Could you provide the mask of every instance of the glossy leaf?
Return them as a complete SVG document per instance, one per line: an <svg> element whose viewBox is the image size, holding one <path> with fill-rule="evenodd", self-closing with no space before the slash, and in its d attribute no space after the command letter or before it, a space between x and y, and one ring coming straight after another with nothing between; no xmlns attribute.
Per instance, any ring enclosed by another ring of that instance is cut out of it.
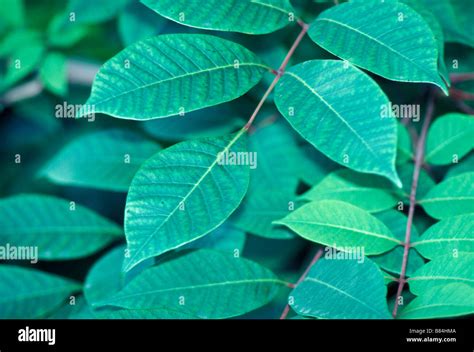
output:
<svg viewBox="0 0 474 352"><path fill-rule="evenodd" d="M56 155L45 166L40 172L40 175L57 184L126 192L130 185L132 179L141 164L154 154L161 149L159 145L131 131L116 129L111 129L83 135L69 143Z"/></svg>
<svg viewBox="0 0 474 352"><path fill-rule="evenodd" d="M121 238L122 232L121 228L113 222L86 208L66 200L50 196L31 194L26 194L9 197L0 200L0 243L18 246L38 246L38 254L40 259L51 260L61 260L85 257L97 251L113 241Z"/></svg>
<svg viewBox="0 0 474 352"><path fill-rule="evenodd" d="M289 0L230 0L226 1L212 0L208 0L204 2L197 0L141 0L145 5L167 18L184 25L198 28L214 30L240 32L250 34L264 34L272 32L281 28L287 25L293 21L291 16L294 12Z"/></svg>
<svg viewBox="0 0 474 352"><path fill-rule="evenodd" d="M76 23L96 23L104 21L109 20L116 16L131 0L102 0L98 2L94 2L79 0L69 0L68 9L68 13L74 13Z"/></svg>
<svg viewBox="0 0 474 352"><path fill-rule="evenodd" d="M452 255L457 252L467 252L474 253L474 214L465 214L445 219L437 223L428 229L419 240L412 243L413 247L425 257L429 259L433 259L440 256L448 255Z"/></svg>
<svg viewBox="0 0 474 352"><path fill-rule="evenodd" d="M383 253L401 243L383 223L369 213L362 209L348 203L332 200L324 200L309 203L297 209L281 220L275 222L275 224L286 226L305 239L343 250L346 247L363 247L366 255Z"/></svg>
<svg viewBox="0 0 474 352"><path fill-rule="evenodd" d="M120 118L144 120L181 114L236 99L258 83L267 68L255 54L235 43L214 36L197 34L173 34L154 37L140 41L128 47L108 61L102 66L94 81L90 97L80 115L84 116L91 110Z"/></svg>
<svg viewBox="0 0 474 352"><path fill-rule="evenodd" d="M456 113L452 113L440 117L434 121L428 133L425 159L427 163L438 165L442 165L455 163L474 148L474 119L472 116Z"/></svg>
<svg viewBox="0 0 474 352"><path fill-rule="evenodd" d="M391 319L386 300L386 288L382 273L373 262L366 258L362 264L354 260L337 260L321 259L313 266L305 278L290 294L290 305L299 315L328 319Z"/></svg>
<svg viewBox="0 0 474 352"><path fill-rule="evenodd" d="M60 306L71 294L80 289L80 285L71 280L47 273L31 269L8 265L0 265L0 317L3 319L19 318L26 319L30 319L44 316Z"/></svg>
<svg viewBox="0 0 474 352"><path fill-rule="evenodd" d="M231 158L239 153L245 156L247 140L242 131L237 134L221 137L182 142L160 152L143 164L133 179L127 198L125 221L125 229L130 257L125 259L125 269L128 270L143 260L181 246L205 235L220 225L235 210L242 200L247 190L249 179L249 165L232 165Z"/></svg>
<svg viewBox="0 0 474 352"><path fill-rule="evenodd" d="M438 45L430 28L421 15L405 4L394 2L364 2L345 3L331 8L321 13L311 25L309 32L310 37L318 44L330 52L360 67L368 70L388 79L405 82L422 82L433 83L442 89L447 95L447 87L438 72Z"/></svg>
<svg viewBox="0 0 474 352"><path fill-rule="evenodd" d="M428 192L419 202L427 213L434 218L441 219L457 215L470 213L474 213L474 187L471 186L474 184L474 172L468 172L446 179Z"/></svg>
<svg viewBox="0 0 474 352"><path fill-rule="evenodd" d="M162 306L179 311L183 309L184 313L190 312L201 318L224 318L240 315L257 308L269 302L274 296L283 282L267 269L249 260L210 250L199 250L186 253L145 270L134 279L113 297L103 302L103 305L113 306L131 309L153 309L158 306ZM194 275L197 271L201 275Z"/></svg>
<svg viewBox="0 0 474 352"><path fill-rule="evenodd" d="M384 119L381 115L381 107L388 104L388 99L376 83L368 76L356 68L340 61L328 60L314 60L297 65L286 71L276 88L275 95L275 103L282 114L299 134L322 152L335 161L357 171L378 174L386 177L401 187L394 165L397 145L397 125L393 119Z"/></svg>

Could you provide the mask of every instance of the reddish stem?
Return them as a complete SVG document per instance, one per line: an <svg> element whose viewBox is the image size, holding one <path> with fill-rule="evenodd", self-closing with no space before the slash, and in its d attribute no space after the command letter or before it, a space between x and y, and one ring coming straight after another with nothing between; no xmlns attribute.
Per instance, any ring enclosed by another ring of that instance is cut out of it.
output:
<svg viewBox="0 0 474 352"><path fill-rule="evenodd" d="M474 94L460 90L455 88L451 88L449 91L449 92L452 97L453 98L459 100L467 100L474 101Z"/></svg>
<svg viewBox="0 0 474 352"><path fill-rule="evenodd" d="M420 136L417 142L416 149L415 163L410 195L409 201L410 200L404 245L404 250L401 270L394 308L392 314L394 318L396 317L399 305L398 300L402 295L403 289L406 282L406 273L410 248L411 234L416 203L416 195L421 167L423 164L425 145L427 132L433 116L434 110L434 93L430 90L428 98L426 115L424 121Z"/></svg>
<svg viewBox="0 0 474 352"><path fill-rule="evenodd" d="M311 269L321 257L323 253L323 249L319 249L315 254L313 258L303 273L298 280L296 284L294 284L294 287L297 287L306 277ZM280 320L285 320L290 310L290 306L287 304L284 309L280 317Z"/></svg>
<svg viewBox="0 0 474 352"><path fill-rule="evenodd" d="M450 74L450 79L453 84L466 81L473 80L474 80L474 73L461 73L457 74Z"/></svg>
<svg viewBox="0 0 474 352"><path fill-rule="evenodd" d="M287 54L276 73L276 75L274 79L255 109L248 121L244 127L247 131L249 129L262 107L268 97L271 93L282 76L288 64L296 49L307 32L309 26L305 23L299 20L298 23L303 27L300 33L289 50ZM273 69L272 72L276 72Z"/></svg>

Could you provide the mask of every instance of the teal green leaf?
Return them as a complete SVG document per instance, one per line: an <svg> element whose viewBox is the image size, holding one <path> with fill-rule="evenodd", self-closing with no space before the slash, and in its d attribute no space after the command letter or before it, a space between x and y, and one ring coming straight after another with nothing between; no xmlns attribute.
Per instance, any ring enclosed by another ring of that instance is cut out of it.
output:
<svg viewBox="0 0 474 352"><path fill-rule="evenodd" d="M474 147L474 118L468 115L456 113L450 113L437 118L432 125L428 133L427 140L425 160L428 164L439 165L451 164L456 162L471 151Z"/></svg>
<svg viewBox="0 0 474 352"><path fill-rule="evenodd" d="M67 13L74 13L76 23L88 23L86 24L102 22L109 20L115 17L131 0L102 0L98 2L94 2L81 0L69 0Z"/></svg>
<svg viewBox="0 0 474 352"><path fill-rule="evenodd" d="M404 319L428 319L452 317L466 315L474 313L474 287L460 283L452 283L445 286L436 287L428 291L417 297L401 310L399 318Z"/></svg>
<svg viewBox="0 0 474 352"><path fill-rule="evenodd" d="M401 243L382 222L369 213L362 209L348 203L332 200L324 200L309 203L297 209L281 220L274 222L277 224L286 226L296 233L300 236L308 240L343 250L346 247L363 247L366 255L381 254Z"/></svg>
<svg viewBox="0 0 474 352"><path fill-rule="evenodd" d="M441 219L457 215L470 213L474 213L474 172L467 172L447 179L437 185L428 192L419 202L427 213L434 218Z"/></svg>
<svg viewBox="0 0 474 352"><path fill-rule="evenodd" d="M65 304L52 314L53 315L48 316L48 319L76 319L74 320L83 319L95 319L96 317L94 313L83 296L79 296L74 298L74 304L71 304L72 300L71 298L67 300L66 304Z"/></svg>
<svg viewBox="0 0 474 352"><path fill-rule="evenodd" d="M466 157L458 164L456 164L450 167L444 178L445 179L446 179L468 172L474 172L474 153L471 153Z"/></svg>
<svg viewBox="0 0 474 352"><path fill-rule="evenodd" d="M199 249L203 248L214 249L222 251L232 255L241 253L244 248L246 237L246 233L231 225L229 222L225 222L215 230L205 236L182 247L184 249Z"/></svg>
<svg viewBox="0 0 474 352"><path fill-rule="evenodd" d="M358 69L341 61L329 60L313 60L297 65L286 71L276 88L275 95L275 103L282 114L302 137L334 161L357 171L378 174L386 177L399 186L401 185L395 170L395 162L397 142L397 127L395 119L384 119L381 115L381 108L390 102L378 85L368 76Z"/></svg>
<svg viewBox="0 0 474 352"><path fill-rule="evenodd" d="M398 136L397 157L397 161L396 159L397 164L401 164L414 159L412 141L407 129L403 124L399 123L398 126Z"/></svg>
<svg viewBox="0 0 474 352"><path fill-rule="evenodd" d="M97 251L113 241L121 238L122 229L111 221L88 209L79 205L73 204L63 199L50 196L30 194L24 194L0 199L0 243L18 246L38 247L38 255L40 259L51 260L62 260L79 258L87 256Z"/></svg>
<svg viewBox="0 0 474 352"><path fill-rule="evenodd" d="M55 15L49 24L47 31L47 37L48 43L52 46L64 48L70 47L78 42L86 36L88 32L88 28L86 25L78 23L74 21L70 21L70 14L66 12Z"/></svg>
<svg viewBox="0 0 474 352"><path fill-rule="evenodd" d="M394 194L391 183L387 180L379 176L373 175L366 175L347 169L341 169L333 172L327 176L319 183L302 196L303 199L312 201L325 200L338 200L352 204L370 212L376 212L386 210L395 206L400 199Z"/></svg>
<svg viewBox="0 0 474 352"><path fill-rule="evenodd" d="M419 240L412 243L413 247L426 258L431 259L445 255L452 255L456 252L469 252L474 254L474 214L466 214L445 219L430 227Z"/></svg>
<svg viewBox="0 0 474 352"><path fill-rule="evenodd" d="M297 172L301 181L302 181L308 185L314 185L321 181L324 177L332 171L338 168L338 165L310 145L306 144L300 147L302 151L301 156L297 160L299 168L298 168Z"/></svg>
<svg viewBox="0 0 474 352"><path fill-rule="evenodd" d="M25 21L25 8L23 0L2 0L2 11L0 11L0 22L4 22L11 26L18 27L24 25Z"/></svg>
<svg viewBox="0 0 474 352"><path fill-rule="evenodd" d="M122 41L125 46L127 46L133 43L147 38L160 33L165 26L167 21L163 18L154 13L145 7L144 5L137 1L132 1L123 11L119 16L118 21L118 30Z"/></svg>
<svg viewBox="0 0 474 352"><path fill-rule="evenodd" d="M141 320L142 319L199 319L199 317L194 315L192 312L187 312L185 308L181 307L177 309L170 307L161 306L163 307L145 308L121 309L107 309L101 316L101 318L106 319L126 319L130 320L137 319Z"/></svg>
<svg viewBox="0 0 474 352"><path fill-rule="evenodd" d="M333 7L321 13L311 25L308 34L319 45L333 54L351 62L356 65L391 80L406 82L421 82L432 83L440 87L447 95L447 87L438 72L438 45L431 29L422 16L405 4L394 2L352 2Z"/></svg>
<svg viewBox="0 0 474 352"><path fill-rule="evenodd" d="M230 0L226 1L212 0L208 0L204 2L197 0L141 0L144 4L161 15L180 24L192 27L214 30L239 32L249 34L264 34L272 32L284 27L294 20L294 11L289 0Z"/></svg>
<svg viewBox="0 0 474 352"><path fill-rule="evenodd" d="M135 43L125 49L104 64L94 80L91 95L86 104L87 108L97 113L104 113L120 118L144 120L181 114L226 102L238 98L259 82L264 72L268 69L257 56L245 48L233 42L209 35L193 34L170 34L150 38ZM85 108L79 115L87 115Z"/></svg>
<svg viewBox="0 0 474 352"><path fill-rule="evenodd" d="M397 193L404 201L407 204L409 204L409 198L411 190L413 180L414 164L413 162L408 162L402 165L398 165L397 170L400 178L403 184L403 188L398 190ZM436 185L435 181L431 177L424 169L420 169L417 191L416 195L419 200Z"/></svg>
<svg viewBox="0 0 474 352"><path fill-rule="evenodd" d="M438 257L426 264L415 272L408 280L409 288L411 292L418 296L422 295L437 286L444 286L451 283L464 283L474 288L474 254L470 253L458 252L460 253Z"/></svg>
<svg viewBox="0 0 474 352"><path fill-rule="evenodd" d="M80 285L71 280L47 273L36 270L8 265L0 265L0 300L0 317L3 319L21 318L22 319L30 319L44 316L60 306L71 294L80 289Z"/></svg>
<svg viewBox="0 0 474 352"><path fill-rule="evenodd" d="M313 266L305 278L290 294L290 306L300 315L326 319L390 319L386 298L387 291L382 273L373 262L366 258L362 263L352 260L338 260L322 259Z"/></svg>
<svg viewBox="0 0 474 352"><path fill-rule="evenodd" d="M63 185L77 186L105 190L126 192L130 186L131 180L142 163L161 149L159 145L134 132L118 129L112 129L89 133L79 137L68 144L43 167L39 174L52 182Z"/></svg>
<svg viewBox="0 0 474 352"><path fill-rule="evenodd" d="M215 106L206 108L187 113L182 116L176 116L163 119L150 120L143 122L143 127L145 131L159 140L168 141L180 141L193 138L216 137L231 133L243 126L246 122L227 104Z"/></svg>
<svg viewBox="0 0 474 352"><path fill-rule="evenodd" d="M242 162L240 165L232 164L232 160L237 161L237 153L247 154L247 139L243 129L239 133L218 138L209 138L182 142L160 152L143 164L133 179L128 195L125 216L125 229L130 257L125 259L125 270L128 270L142 261L188 243L205 235L223 223L239 205L247 191L249 180L249 166Z"/></svg>
<svg viewBox="0 0 474 352"><path fill-rule="evenodd" d="M185 314L189 312L200 318L226 318L240 315L257 308L269 302L275 295L284 283L267 269L249 260L218 251L201 249L196 251L184 252L179 256L147 269L140 274L113 297L103 302L103 305L132 309L153 309L161 306L178 311L182 309Z"/></svg>
<svg viewBox="0 0 474 352"><path fill-rule="evenodd" d="M67 95L68 85L68 76L66 58L63 54L56 52L50 52L45 58L39 71L41 80L44 85L46 89L57 95L62 96Z"/></svg>
<svg viewBox="0 0 474 352"><path fill-rule="evenodd" d="M374 215L387 226L396 238L402 242L406 241L405 240L407 221L407 216L401 212L396 210L390 210L380 213ZM371 258L380 268L392 273L400 275L401 267L404 253L404 249L402 246L398 246L388 252ZM405 275L410 276L425 263L423 259L417 251L413 249L410 249L408 258L408 262ZM419 240L418 230L412 225L411 234L411 242L415 242Z"/></svg>

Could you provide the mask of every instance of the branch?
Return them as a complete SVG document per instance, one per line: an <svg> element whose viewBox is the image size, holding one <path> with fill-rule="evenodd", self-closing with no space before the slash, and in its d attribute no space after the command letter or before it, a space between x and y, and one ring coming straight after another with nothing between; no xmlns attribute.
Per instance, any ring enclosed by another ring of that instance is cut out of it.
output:
<svg viewBox="0 0 474 352"><path fill-rule="evenodd" d="M44 89L44 87L39 77L37 76L32 80L21 84L13 88L0 97L0 103L4 105L11 105L23 100L29 99L41 94ZM67 76L68 82L72 84L85 85L87 86L92 84L95 76L99 69L98 65L75 60L69 60L67 63Z"/></svg>
<svg viewBox="0 0 474 352"><path fill-rule="evenodd" d="M450 74L450 79L451 83L455 84L456 83L472 80L474 80L474 73L460 73L458 74Z"/></svg>
<svg viewBox="0 0 474 352"><path fill-rule="evenodd" d="M460 90L455 88L451 88L449 91L450 95L453 99L458 100L467 100L474 101L474 94Z"/></svg>
<svg viewBox="0 0 474 352"><path fill-rule="evenodd" d="M276 75L274 79L255 109L253 113L244 127L245 130L249 130L249 129L262 107L266 100L273 90L280 79L283 75L288 64L296 49L307 32L309 27L307 24L299 20L298 22L302 28L300 33L289 50L287 54L276 73Z"/></svg>
<svg viewBox="0 0 474 352"><path fill-rule="evenodd" d="M401 270L394 308L392 314L395 319L399 307L398 300L401 297L404 286L406 282L406 273L410 248L411 234L416 203L416 195L420 172L423 163L426 138L427 132L433 116L434 110L434 104L435 100L433 91L431 89L428 94L427 110L423 125L416 147L415 163L410 195L410 201L404 246L404 250Z"/></svg>
<svg viewBox="0 0 474 352"><path fill-rule="evenodd" d="M323 249L321 247L315 254L313 258L305 270L296 283L293 288L298 286L306 277L311 269L321 257L323 253ZM290 308L289 304L287 304L284 309L280 317L280 320L285 320L290 310Z"/></svg>

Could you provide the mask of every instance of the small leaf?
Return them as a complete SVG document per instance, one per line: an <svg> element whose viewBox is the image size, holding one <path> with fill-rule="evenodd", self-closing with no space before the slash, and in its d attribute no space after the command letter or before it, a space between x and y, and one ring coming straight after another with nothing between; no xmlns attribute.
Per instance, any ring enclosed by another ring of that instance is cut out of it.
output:
<svg viewBox="0 0 474 352"><path fill-rule="evenodd" d="M0 317L3 319L30 319L44 316L60 306L70 294L80 289L80 285L70 280L51 274L31 269L8 265L0 265Z"/></svg>
<svg viewBox="0 0 474 352"><path fill-rule="evenodd" d="M141 0L144 4L161 15L180 24L193 27L212 30L229 31L239 32L249 34L264 34L272 32L284 27L293 21L291 16L294 12L289 0L232 0L228 1L212 0L208 0L204 3L198 0Z"/></svg>
<svg viewBox="0 0 474 352"><path fill-rule="evenodd" d="M451 113L442 116L435 120L428 133L427 140L425 160L429 163L435 165L442 165L456 163L464 156L470 152L474 147L474 119L472 116L456 113Z"/></svg>
<svg viewBox="0 0 474 352"><path fill-rule="evenodd" d="M159 145L131 131L116 129L110 130L98 131L81 136L68 144L40 171L40 175L57 184L85 187L106 190L127 192L132 179L140 165L160 149Z"/></svg>
<svg viewBox="0 0 474 352"><path fill-rule="evenodd" d="M305 278L290 294L290 305L300 315L326 319L391 319L386 300L386 294L387 290L382 273L373 262L366 258L362 263L352 260L336 260L322 259L313 266Z"/></svg>
<svg viewBox="0 0 474 352"><path fill-rule="evenodd" d="M469 252L474 254L474 214L466 214L445 219L437 223L429 228L418 241L413 241L412 246L426 258L431 259L445 255L452 255L457 252Z"/></svg>
<svg viewBox="0 0 474 352"><path fill-rule="evenodd" d="M67 13L73 13L75 17L75 22L80 23L97 23L112 19L114 17L125 7L130 0L102 0L98 2L93 2L81 0L69 0Z"/></svg>
<svg viewBox="0 0 474 352"><path fill-rule="evenodd" d="M368 70L388 79L404 82L423 82L432 83L440 87L447 95L447 87L438 72L438 45L429 26L421 16L407 5L396 2L360 2L346 3L330 8L319 15L311 25L308 33L315 42L330 52L360 67Z"/></svg>
<svg viewBox="0 0 474 352"><path fill-rule="evenodd" d="M52 52L47 55L40 69L40 77L42 81L46 88L53 93L58 95L63 96L67 94L68 86L67 65L65 56L61 54L56 52Z"/></svg>
<svg viewBox="0 0 474 352"><path fill-rule="evenodd" d="M90 255L115 240L120 239L122 232L121 228L109 220L86 208L56 197L31 194L22 194L0 200L0 243L18 246L38 247L38 254L40 259L51 260L60 260L80 258Z"/></svg>
<svg viewBox="0 0 474 352"><path fill-rule="evenodd" d="M276 224L283 225L288 227L302 237L313 242L319 243L339 249L344 250L344 247L363 247L366 255L378 254L383 253L391 249L400 243L383 223L366 211L351 204L333 200L324 200L309 203L297 209L281 220L274 222Z"/></svg>
<svg viewBox="0 0 474 352"><path fill-rule="evenodd" d="M460 283L452 283L445 286L438 286L424 293L409 303L400 313L399 319L427 319L453 317L471 314L474 313L474 287Z"/></svg>
<svg viewBox="0 0 474 352"><path fill-rule="evenodd" d="M356 171L372 173L387 177L398 186L401 186L395 168L395 162L397 142L397 126L394 119L382 119L381 108L390 102L378 85L368 76L356 68L341 61L329 60L313 60L297 65L286 71L276 88L275 95L275 103L282 114L302 137L333 160ZM381 134L385 138L379 138Z"/></svg>
<svg viewBox="0 0 474 352"><path fill-rule="evenodd" d="M415 272L408 280L409 288L411 292L418 296L426 294L427 292L435 287L444 286L451 283L464 283L469 285L474 288L474 254L459 252L457 256L452 254L438 257L426 264Z"/></svg>
<svg viewBox="0 0 474 352"><path fill-rule="evenodd" d="M158 153L142 165L133 180L128 194L125 217L125 229L130 255L125 261L125 267L127 271L142 261L188 243L205 235L220 225L235 210L242 200L247 190L249 179L249 166L244 164L232 164L232 160L237 161L237 153L245 153L247 149L247 140L243 130L237 134L221 137L187 141L175 145Z"/></svg>
<svg viewBox="0 0 474 352"><path fill-rule="evenodd" d="M195 251L183 253L179 256L147 269L140 274L113 297L103 302L103 305L119 307L130 309L153 309L161 306L186 313L191 312L195 317L216 319L237 316L257 308L269 302L275 295L283 282L267 269L247 259L236 257L217 251L203 249Z"/></svg>
<svg viewBox="0 0 474 352"><path fill-rule="evenodd" d="M461 214L474 213L474 187L471 186L474 184L474 172L467 172L456 176L446 179L428 192L419 202L419 203L429 215L437 219L442 219Z"/></svg>
<svg viewBox="0 0 474 352"><path fill-rule="evenodd" d="M396 205L399 199L393 192L392 185L385 179L381 177L373 175L366 175L352 171L348 169L335 170L314 187L304 194L302 198L310 201L325 200L338 200L352 204L370 212L376 212L390 209Z"/></svg>
<svg viewBox="0 0 474 352"><path fill-rule="evenodd" d="M268 69L257 56L245 48L233 42L209 35L193 34L171 34L154 37L140 41L128 47L104 64L94 80L91 95L84 108L78 115L85 116L91 109L96 113L104 113L120 118L144 120L181 114L236 99L245 93L259 82L264 72Z"/></svg>

